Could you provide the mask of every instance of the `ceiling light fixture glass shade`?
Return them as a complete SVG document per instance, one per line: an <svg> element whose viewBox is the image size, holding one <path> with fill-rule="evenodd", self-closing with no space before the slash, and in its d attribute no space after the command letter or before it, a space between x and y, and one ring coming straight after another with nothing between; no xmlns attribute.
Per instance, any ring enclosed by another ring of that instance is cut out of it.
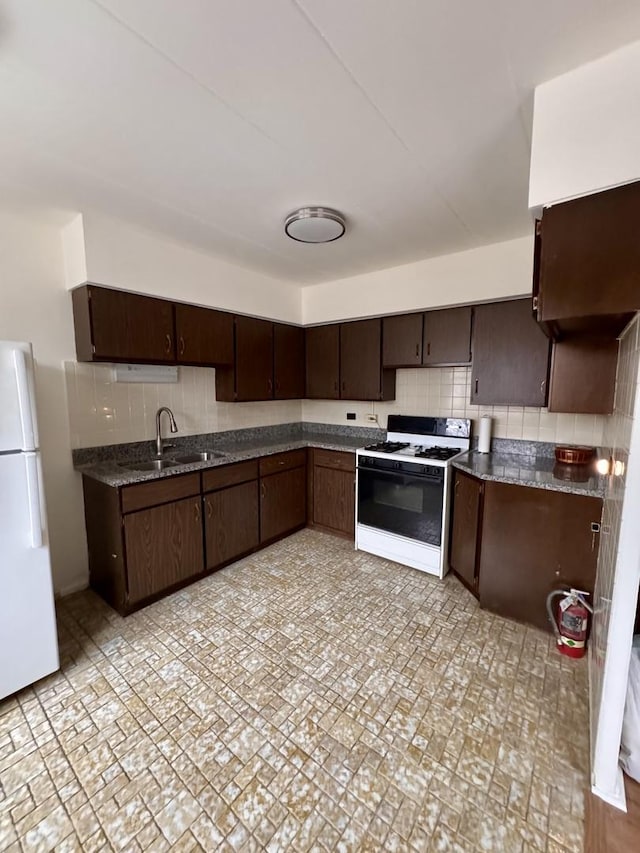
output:
<svg viewBox="0 0 640 853"><path fill-rule="evenodd" d="M294 240L307 243L325 243L339 239L345 232L346 227L343 215L336 210L325 207L316 206L300 208L287 216L284 223L285 233Z"/></svg>

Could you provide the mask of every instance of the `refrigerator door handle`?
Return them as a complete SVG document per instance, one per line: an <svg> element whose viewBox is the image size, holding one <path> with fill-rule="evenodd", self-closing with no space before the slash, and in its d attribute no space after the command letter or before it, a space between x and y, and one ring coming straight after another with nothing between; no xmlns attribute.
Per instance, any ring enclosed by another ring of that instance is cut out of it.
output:
<svg viewBox="0 0 640 853"><path fill-rule="evenodd" d="M30 536L31 548L36 549L42 547L43 543L42 522L40 507L40 502L38 468L38 454L34 452L24 453L26 472L29 510L30 528Z"/></svg>
<svg viewBox="0 0 640 853"><path fill-rule="evenodd" d="M16 381L23 438L22 450L29 451L34 450L36 446L35 431L35 423L30 390L29 375L25 352L16 348L13 353Z"/></svg>

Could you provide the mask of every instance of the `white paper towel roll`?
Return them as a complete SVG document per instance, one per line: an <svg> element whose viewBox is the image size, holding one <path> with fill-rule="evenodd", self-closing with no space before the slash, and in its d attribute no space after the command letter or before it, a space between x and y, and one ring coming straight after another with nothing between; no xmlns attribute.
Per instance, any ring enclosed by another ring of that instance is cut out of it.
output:
<svg viewBox="0 0 640 853"><path fill-rule="evenodd" d="M492 417L485 415L480 418L480 424L478 442L478 453L489 453L491 448Z"/></svg>

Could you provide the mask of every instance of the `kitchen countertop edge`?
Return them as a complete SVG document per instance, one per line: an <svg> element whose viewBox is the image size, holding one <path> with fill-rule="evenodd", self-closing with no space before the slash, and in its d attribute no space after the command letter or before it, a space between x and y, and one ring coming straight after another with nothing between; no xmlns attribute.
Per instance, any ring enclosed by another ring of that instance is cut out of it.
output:
<svg viewBox="0 0 640 853"><path fill-rule="evenodd" d="M225 456L206 461L183 464L161 471L148 471L130 470L115 462L89 463L75 466L75 471L109 486L116 488L145 483L190 473L195 473L230 464L294 450L312 448L354 453L357 449L363 447L362 438L356 439L338 435L334 436L323 435L318 437L309 436L299 439L260 443L240 443L233 445L216 444L215 449L225 453ZM169 453L166 458L171 458Z"/></svg>
<svg viewBox="0 0 640 853"><path fill-rule="evenodd" d="M476 451L472 451L452 462L453 467L478 479L528 487L601 498L605 498L606 486L606 478L594 474L585 482L564 481L553 476L553 460L543 458L496 453L482 454Z"/></svg>

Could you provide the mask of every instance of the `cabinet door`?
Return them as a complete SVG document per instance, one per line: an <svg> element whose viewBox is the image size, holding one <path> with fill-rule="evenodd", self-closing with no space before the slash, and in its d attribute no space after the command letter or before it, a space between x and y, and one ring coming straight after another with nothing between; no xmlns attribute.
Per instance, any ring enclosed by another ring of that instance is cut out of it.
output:
<svg viewBox="0 0 640 853"><path fill-rule="evenodd" d="M190 305L175 303L177 346L177 359L179 363L206 366L227 365L233 363L233 314Z"/></svg>
<svg viewBox="0 0 640 853"><path fill-rule="evenodd" d="M87 290L89 299L93 352L93 357L97 360L162 363L175 361L174 321L173 303L163 300L115 290L91 286Z"/></svg>
<svg viewBox="0 0 640 853"><path fill-rule="evenodd" d="M270 541L304 525L306 521L306 467L299 467L268 476L261 479L260 484L260 542Z"/></svg>
<svg viewBox="0 0 640 853"><path fill-rule="evenodd" d="M450 557L450 565L454 571L474 593L477 593L477 571L478 539L483 485L481 481L456 471L455 476L452 509L453 514L451 528Z"/></svg>
<svg viewBox="0 0 640 853"><path fill-rule="evenodd" d="M306 328L306 397L310 399L338 399L340 395L339 390L340 348L340 325L335 324Z"/></svg>
<svg viewBox="0 0 640 853"><path fill-rule="evenodd" d="M238 316L235 321L236 347L235 380L237 401L266 400L273 398L273 324L268 321L254 318Z"/></svg>
<svg viewBox="0 0 640 853"><path fill-rule="evenodd" d="M640 216L640 181L551 206L544 210L542 220L542 241L540 267L539 316L544 321L631 312L640 308L640 243L637 232L637 223Z"/></svg>
<svg viewBox="0 0 640 853"><path fill-rule="evenodd" d="M201 512L201 498L197 497L183 500L150 509L142 510L125 516L124 523L129 603L134 603L165 590L202 572L204 568L203 539Z"/></svg>
<svg viewBox="0 0 640 853"><path fill-rule="evenodd" d="M313 472L313 524L318 525L353 537L355 530L355 473L315 465Z"/></svg>
<svg viewBox="0 0 640 853"><path fill-rule="evenodd" d="M471 400L472 404L506 405L540 407L546 405L549 367L550 342L533 318L529 298L475 306L474 313L473 353Z"/></svg>
<svg viewBox="0 0 640 853"><path fill-rule="evenodd" d="M206 564L208 569L212 569L253 550L259 543L258 480L223 489L219 491L206 494L204 500L205 514Z"/></svg>
<svg viewBox="0 0 640 853"><path fill-rule="evenodd" d="M553 344L549 401L549 412L608 414L613 413L615 384L618 354L618 340L589 336L572 337Z"/></svg>
<svg viewBox="0 0 640 853"><path fill-rule="evenodd" d="M423 364L428 366L443 365L461 365L468 364L471 360L471 326L472 310L470 306L426 312L424 322Z"/></svg>
<svg viewBox="0 0 640 853"><path fill-rule="evenodd" d="M304 397L305 385L305 337L304 328L276 323L274 327L274 399L300 399Z"/></svg>
<svg viewBox="0 0 640 853"><path fill-rule="evenodd" d="M380 400L382 392L381 338L382 328L381 319L370 319L340 324L340 375L341 379L340 398L350 400Z"/></svg>
<svg viewBox="0 0 640 853"><path fill-rule="evenodd" d="M566 585L593 592L599 541L599 527L602 511L602 500L593 497L487 481L484 494L479 579L480 605L494 612L550 631L545 605L548 592Z"/></svg>
<svg viewBox="0 0 640 853"><path fill-rule="evenodd" d="M420 313L383 317L383 367L414 367L422 365L423 340L423 319L424 315Z"/></svg>

